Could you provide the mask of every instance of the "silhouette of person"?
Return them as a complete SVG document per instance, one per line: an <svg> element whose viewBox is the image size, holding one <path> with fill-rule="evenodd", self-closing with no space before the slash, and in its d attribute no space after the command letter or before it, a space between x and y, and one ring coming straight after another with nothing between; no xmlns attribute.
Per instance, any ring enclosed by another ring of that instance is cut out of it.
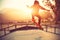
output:
<svg viewBox="0 0 60 40"><path fill-rule="evenodd" d="M46 9L40 6L38 1L36 0L35 0L33 5L31 6L32 10L32 21L37 25L39 29L43 30L42 26L40 25L41 23L41 16L39 14L39 9L41 9L49 11L49 10ZM35 15L38 19L38 22L35 22L35 18L34 20Z"/></svg>

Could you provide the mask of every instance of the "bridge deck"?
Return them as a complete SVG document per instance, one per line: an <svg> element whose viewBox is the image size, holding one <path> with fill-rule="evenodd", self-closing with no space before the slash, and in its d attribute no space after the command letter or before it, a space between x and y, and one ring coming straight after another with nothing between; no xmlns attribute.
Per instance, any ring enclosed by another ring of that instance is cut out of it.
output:
<svg viewBox="0 0 60 40"><path fill-rule="evenodd" d="M21 31L23 30L19 31L16 31L3 37L1 38L0 39L1 40L60 40L60 35L58 35L47 32L40 30L36 29L38 30L34 29L36 30L25 30Z"/></svg>
<svg viewBox="0 0 60 40"><path fill-rule="evenodd" d="M60 40L59 36L60 37L60 30L59 32L60 28L58 28L59 26L57 28L56 24L54 27L54 24L51 28L49 25L45 25L43 26L44 30L45 31L40 30L34 25L29 25L31 26L27 25L22 26L18 25L10 25L10 27L3 28L3 30L0 30L0 40L21 40L19 39L24 40L41 40L39 39L43 40L47 39L45 40ZM4 34L6 36L1 36L1 33L3 35ZM59 34L57 35L58 32ZM32 30L30 30L31 28ZM7 34L8 32L8 36ZM54 34L55 32L56 34ZM34 29L35 30L33 30L33 29ZM10 33L9 34L9 32L10 32ZM11 32L12 32L12 33L11 34Z"/></svg>

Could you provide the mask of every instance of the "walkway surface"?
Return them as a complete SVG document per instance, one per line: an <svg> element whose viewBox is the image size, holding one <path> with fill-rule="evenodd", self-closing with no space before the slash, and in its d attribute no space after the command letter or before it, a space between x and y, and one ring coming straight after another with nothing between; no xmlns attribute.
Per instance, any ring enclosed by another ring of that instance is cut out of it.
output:
<svg viewBox="0 0 60 40"><path fill-rule="evenodd" d="M1 40L60 40L60 35L55 34L43 31L38 29L33 29L35 30L19 30L11 33L1 38L0 39Z"/></svg>

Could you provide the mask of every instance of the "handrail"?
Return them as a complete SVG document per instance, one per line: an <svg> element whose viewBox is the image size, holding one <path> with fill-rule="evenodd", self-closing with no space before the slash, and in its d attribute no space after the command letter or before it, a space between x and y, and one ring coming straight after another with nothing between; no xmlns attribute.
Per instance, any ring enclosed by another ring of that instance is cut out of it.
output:
<svg viewBox="0 0 60 40"><path fill-rule="evenodd" d="M14 24L5 28L2 28L3 32L4 30L4 35L8 34L6 33L6 29L8 29L8 31L10 31L9 28L14 27L15 27L15 30L17 28L18 24ZM51 25L44 25L46 30L46 32L48 32L48 28L49 26L53 28L54 28L54 32L56 35L56 30L57 28L60 29L60 26L59 28L55 26L55 27Z"/></svg>
<svg viewBox="0 0 60 40"><path fill-rule="evenodd" d="M14 24L14 25L6 27L1 29L2 30L4 31L4 35L6 35L6 30L7 28L9 32L10 31L9 28L14 27L15 27L16 30L18 24ZM23 24L22 23L22 25L23 25Z"/></svg>

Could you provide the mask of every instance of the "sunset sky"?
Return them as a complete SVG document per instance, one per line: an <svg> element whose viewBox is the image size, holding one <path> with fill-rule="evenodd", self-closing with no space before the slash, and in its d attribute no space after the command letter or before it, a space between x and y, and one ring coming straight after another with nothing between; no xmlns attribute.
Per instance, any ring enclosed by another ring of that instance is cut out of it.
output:
<svg viewBox="0 0 60 40"><path fill-rule="evenodd" d="M0 0L0 7L1 13L5 14L5 17L8 19L12 19L12 20L16 19L14 20L27 19L31 19L31 12L32 10L31 9L27 7L27 5L30 6L32 6L35 0ZM46 5L42 3L42 0L38 0L41 6L47 9L51 9L47 6L43 6ZM54 5L54 3L52 1L51 3ZM51 1L53 0L49 0ZM42 12L42 11L41 10L41 12Z"/></svg>

